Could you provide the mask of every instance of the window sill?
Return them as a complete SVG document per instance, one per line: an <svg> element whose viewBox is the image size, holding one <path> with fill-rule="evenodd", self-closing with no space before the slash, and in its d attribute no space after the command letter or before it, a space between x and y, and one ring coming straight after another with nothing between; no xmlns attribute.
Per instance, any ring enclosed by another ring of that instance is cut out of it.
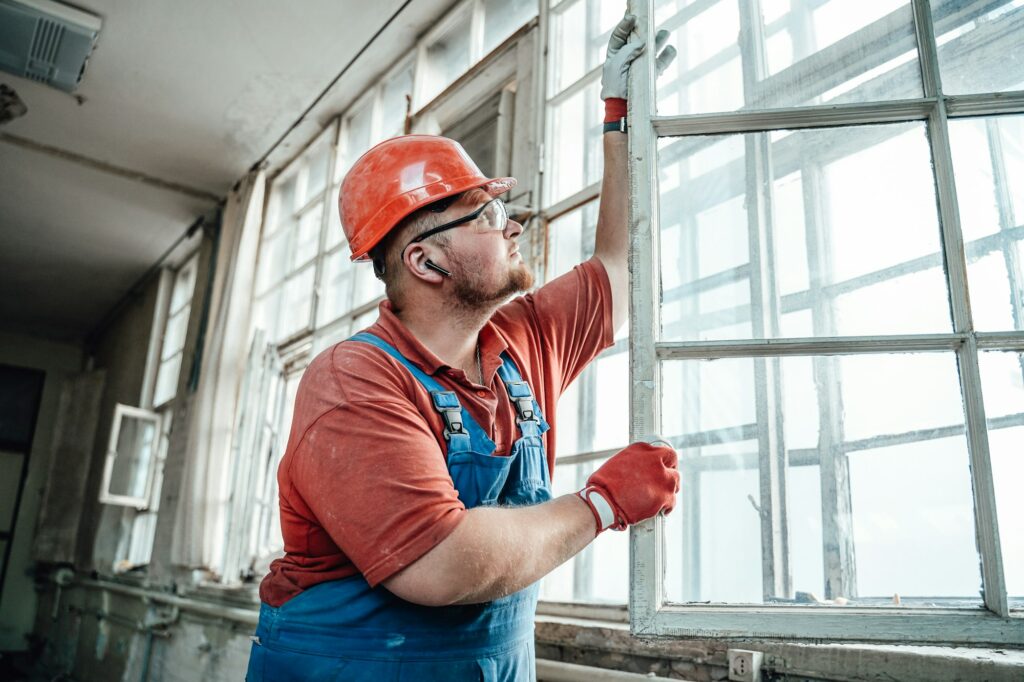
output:
<svg viewBox="0 0 1024 682"><path fill-rule="evenodd" d="M930 680L953 679L1024 680L1024 649L872 644L816 644L785 641L661 638L638 638L631 635L628 624L614 621L599 621L563 616L537 614L536 641L538 658L620 671L686 679L724 679L727 675L728 649L739 648L764 652L765 670L776 674L841 680L870 679Z"/></svg>

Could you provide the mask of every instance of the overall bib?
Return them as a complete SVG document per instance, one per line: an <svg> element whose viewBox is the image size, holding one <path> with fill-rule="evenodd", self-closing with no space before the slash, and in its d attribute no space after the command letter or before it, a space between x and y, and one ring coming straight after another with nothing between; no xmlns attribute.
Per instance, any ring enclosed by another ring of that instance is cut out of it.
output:
<svg viewBox="0 0 1024 682"><path fill-rule="evenodd" d="M380 586L372 590L361 574L344 579L319 583L276 608L263 603L251 651L246 681L331 680L386 682L422 682L431 680L525 682L534 680L534 619L538 594L537 583L511 595L484 604L426 607L406 602ZM455 393L444 388L380 338L363 331L349 340L373 345L397 359L427 390L444 421L448 469L460 499L467 508L486 505L531 505L551 499L549 471L541 435L549 428L529 388L508 353L503 353L498 373L516 410L519 435L508 457L494 456L495 444L461 405Z"/></svg>

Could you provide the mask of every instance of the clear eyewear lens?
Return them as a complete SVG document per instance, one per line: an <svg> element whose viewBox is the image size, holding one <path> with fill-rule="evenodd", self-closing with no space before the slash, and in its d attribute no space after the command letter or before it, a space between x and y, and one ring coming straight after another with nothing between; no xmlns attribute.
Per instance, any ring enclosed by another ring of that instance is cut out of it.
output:
<svg viewBox="0 0 1024 682"><path fill-rule="evenodd" d="M482 231L504 231L507 225L508 217L506 209L503 202L499 199L494 199L485 206L479 218L478 223Z"/></svg>

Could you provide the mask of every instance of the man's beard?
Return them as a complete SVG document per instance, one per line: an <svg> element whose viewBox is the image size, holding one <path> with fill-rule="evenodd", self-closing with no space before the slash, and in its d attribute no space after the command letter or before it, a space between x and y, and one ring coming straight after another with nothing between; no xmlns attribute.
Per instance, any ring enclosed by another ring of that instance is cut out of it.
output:
<svg viewBox="0 0 1024 682"><path fill-rule="evenodd" d="M452 260L452 280L454 296L460 308L476 310L501 304L516 294L528 291L532 288L534 281L533 273L521 260L515 267L510 268L504 281L497 286L487 286L482 282L479 274L482 269L469 262L464 262L456 258Z"/></svg>

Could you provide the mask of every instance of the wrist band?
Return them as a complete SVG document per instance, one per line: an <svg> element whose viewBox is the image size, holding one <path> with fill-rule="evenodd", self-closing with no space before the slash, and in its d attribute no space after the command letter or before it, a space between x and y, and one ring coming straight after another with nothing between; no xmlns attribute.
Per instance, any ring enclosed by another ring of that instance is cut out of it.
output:
<svg viewBox="0 0 1024 682"><path fill-rule="evenodd" d="M614 132L620 132L626 135L627 131L627 120L625 116L617 120L603 123L603 133Z"/></svg>
<svg viewBox="0 0 1024 682"><path fill-rule="evenodd" d="M577 492L577 493L590 507L595 516L599 533L617 524L614 511L611 506L602 494L593 488L586 488Z"/></svg>

